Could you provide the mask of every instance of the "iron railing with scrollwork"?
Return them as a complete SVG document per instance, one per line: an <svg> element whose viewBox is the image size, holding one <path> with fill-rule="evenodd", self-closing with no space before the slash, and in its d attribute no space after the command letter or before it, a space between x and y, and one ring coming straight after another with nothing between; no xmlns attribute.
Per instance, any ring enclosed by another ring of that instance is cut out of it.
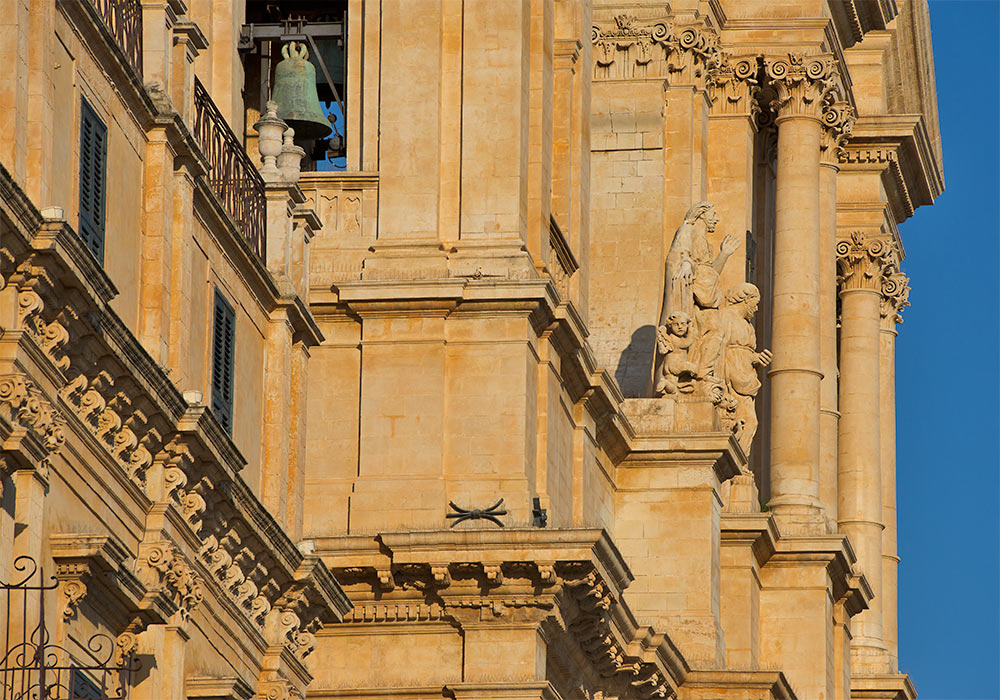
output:
<svg viewBox="0 0 1000 700"><path fill-rule="evenodd" d="M76 655L72 655L65 647L52 643L46 624L46 593L55 590L58 585L55 577L46 578L43 570L30 556L18 556L13 563L13 580L10 584L0 579L0 638L3 655L0 659L0 700L127 700L132 677L138 665L132 654L122 657L114 639L104 634L92 635Z"/></svg>
<svg viewBox="0 0 1000 700"><path fill-rule="evenodd" d="M142 74L142 8L139 0L91 0L98 13L135 70L141 80Z"/></svg>
<svg viewBox="0 0 1000 700"><path fill-rule="evenodd" d="M211 167L208 178L211 189L215 193L246 241L261 260L265 260L265 192L263 180L238 139L200 81L196 77L194 90L195 112L194 130L196 139Z"/></svg>

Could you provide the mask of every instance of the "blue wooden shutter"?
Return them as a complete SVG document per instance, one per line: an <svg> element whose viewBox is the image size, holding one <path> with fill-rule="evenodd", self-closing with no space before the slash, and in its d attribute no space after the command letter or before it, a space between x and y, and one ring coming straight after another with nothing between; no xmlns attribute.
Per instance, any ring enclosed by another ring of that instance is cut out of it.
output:
<svg viewBox="0 0 1000 700"><path fill-rule="evenodd" d="M233 309L220 292L216 288L215 295L213 330L213 347L211 401L211 408L215 416L226 430L232 435L233 419L235 332L235 315Z"/></svg>
<svg viewBox="0 0 1000 700"><path fill-rule="evenodd" d="M107 150L107 128L84 98L82 102L81 117L79 220L78 233L99 262L103 262L105 227L106 172Z"/></svg>

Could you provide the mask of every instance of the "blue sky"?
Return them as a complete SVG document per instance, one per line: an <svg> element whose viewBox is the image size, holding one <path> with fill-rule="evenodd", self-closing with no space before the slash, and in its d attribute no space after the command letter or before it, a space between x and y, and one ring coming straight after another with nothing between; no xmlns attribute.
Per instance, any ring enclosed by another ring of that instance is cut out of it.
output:
<svg viewBox="0 0 1000 700"><path fill-rule="evenodd" d="M922 700L1000 699L1000 593L998 557L1000 550L1000 460L998 344L1000 193L998 134L1000 130L1000 49L1000 3L996 0L931 0L930 9L947 189L934 206L921 209L900 228L907 254L903 267L911 279L910 308L906 309L897 342L898 487L900 570L899 613L900 669L911 674Z"/></svg>

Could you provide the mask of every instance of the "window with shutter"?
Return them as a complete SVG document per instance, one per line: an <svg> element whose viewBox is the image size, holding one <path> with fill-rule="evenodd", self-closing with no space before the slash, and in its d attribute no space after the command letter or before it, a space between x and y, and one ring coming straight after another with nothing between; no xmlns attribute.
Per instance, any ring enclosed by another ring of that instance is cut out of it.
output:
<svg viewBox="0 0 1000 700"><path fill-rule="evenodd" d="M213 329L211 407L214 414L224 428L232 435L233 417L235 334L235 315L233 309L217 288L215 294Z"/></svg>
<svg viewBox="0 0 1000 700"><path fill-rule="evenodd" d="M105 222L107 128L90 105L83 98L81 109L80 180L78 233L98 260L103 262Z"/></svg>

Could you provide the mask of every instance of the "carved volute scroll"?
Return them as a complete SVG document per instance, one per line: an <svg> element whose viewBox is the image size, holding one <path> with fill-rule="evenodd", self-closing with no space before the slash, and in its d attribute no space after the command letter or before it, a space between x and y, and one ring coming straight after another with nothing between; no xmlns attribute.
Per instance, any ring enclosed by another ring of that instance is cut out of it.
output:
<svg viewBox="0 0 1000 700"><path fill-rule="evenodd" d="M811 56L804 56L800 54L789 54L783 57L764 57L765 70L770 86L776 91L776 97L770 102L770 108L775 111L779 118L794 116L809 116L820 118L829 96L835 88L838 74L833 57L826 54Z"/></svg>

